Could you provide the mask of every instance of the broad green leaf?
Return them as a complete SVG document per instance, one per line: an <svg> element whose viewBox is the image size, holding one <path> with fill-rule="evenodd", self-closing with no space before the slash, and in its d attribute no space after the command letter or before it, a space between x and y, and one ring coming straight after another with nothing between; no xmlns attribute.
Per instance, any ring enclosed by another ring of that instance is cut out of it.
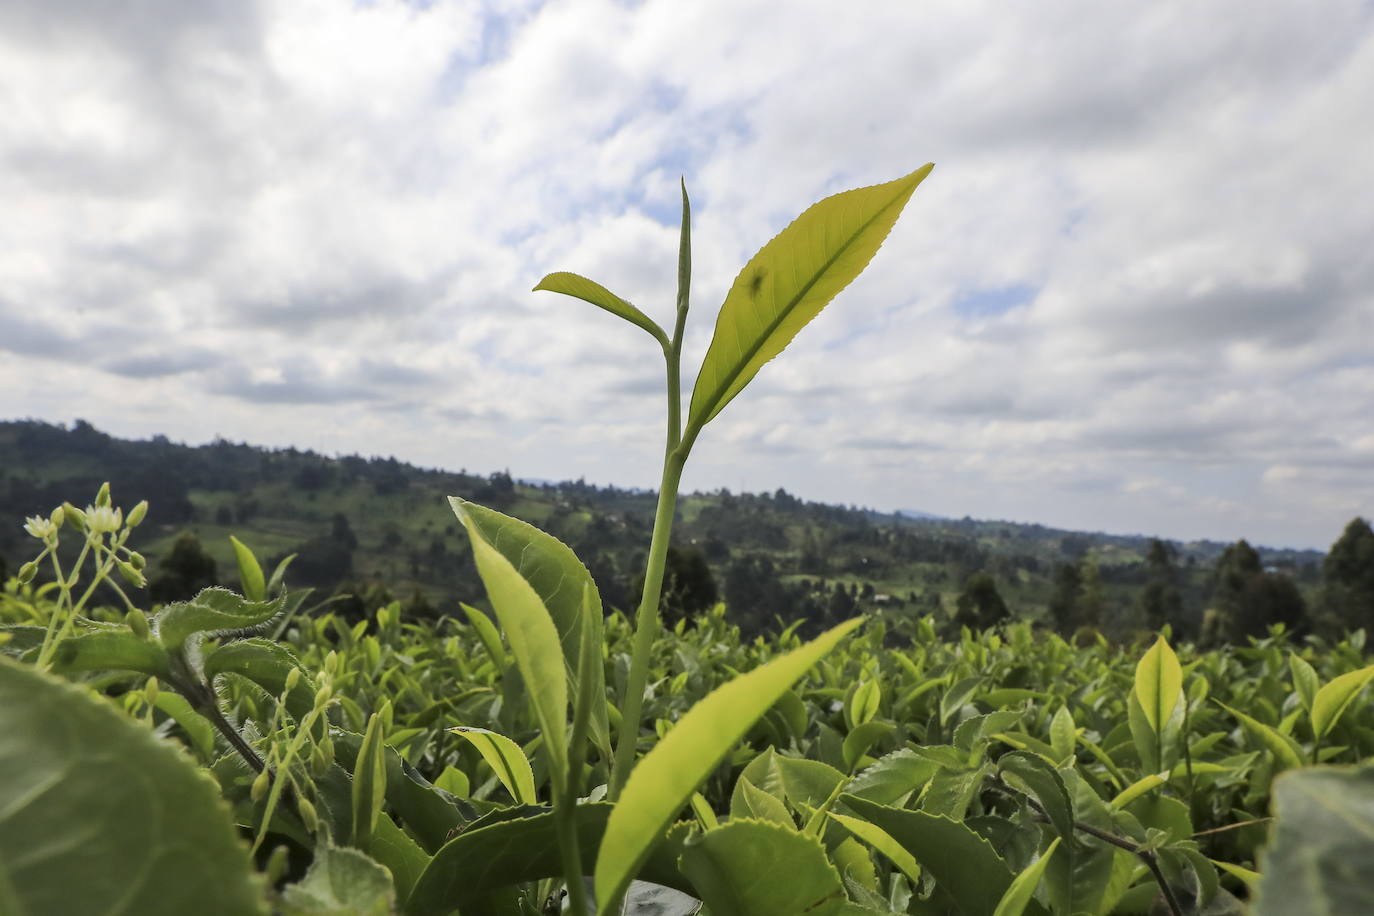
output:
<svg viewBox="0 0 1374 916"><path fill-rule="evenodd" d="M155 620L158 637L164 647L172 651L180 649L189 637L198 634L224 634L249 630L267 623L282 612L285 603L283 596L271 601L250 601L226 589L214 587L203 590L188 602L170 604L158 613Z"/></svg>
<svg viewBox="0 0 1374 916"><path fill-rule="evenodd" d="M442 789L459 798L465 798L469 796L471 789L469 777L463 772L451 766L446 766L434 784L438 788Z"/></svg>
<svg viewBox="0 0 1374 916"><path fill-rule="evenodd" d="M879 827L863 819L841 814L830 812L829 817L846 828L853 835L869 845L886 857L912 881L913 885L919 885L920 877L920 867L913 856L893 838Z"/></svg>
<svg viewBox="0 0 1374 916"><path fill-rule="evenodd" d="M599 307L645 330L666 348L669 342L663 329L639 309L627 301L615 295L598 283L574 273L560 271L548 274L531 291L550 291L577 298Z"/></svg>
<svg viewBox="0 0 1374 916"><path fill-rule="evenodd" d="M1328 734L1348 707L1360 692L1374 677L1374 665L1336 677L1317 692L1311 708L1312 728L1318 740Z"/></svg>
<svg viewBox="0 0 1374 916"><path fill-rule="evenodd" d="M302 667L296 655L287 646L265 639L253 638L225 643L206 652L203 662L203 675L212 681L223 674L235 674L254 682L275 698L284 692L291 669L301 669L299 681L287 696L287 710L298 719L302 719L313 708L316 688L312 678Z"/></svg>
<svg viewBox="0 0 1374 916"><path fill-rule="evenodd" d="M1217 701L1219 705L1237 719L1251 735L1257 741L1270 752L1274 759L1275 773L1285 769L1299 768L1304 765L1300 749L1292 739L1269 726L1238 710Z"/></svg>
<svg viewBox="0 0 1374 916"><path fill-rule="evenodd" d="M385 798L387 784L384 751L385 725L390 719L390 700L385 700L379 710L370 717L353 773L352 796L353 834L352 845L364 849L368 846Z"/></svg>
<svg viewBox="0 0 1374 916"><path fill-rule="evenodd" d="M497 671L504 671L508 663L504 647L501 642L500 633L487 615L475 608L465 603L460 602L460 606L471 624L477 632L479 639Z"/></svg>
<svg viewBox="0 0 1374 916"><path fill-rule="evenodd" d="M916 811L886 807L847 794L840 797L844 804L894 838L955 902L966 916L992 913L1012 883L1013 876L1006 864L987 841L961 821Z"/></svg>
<svg viewBox="0 0 1374 916"><path fill-rule="evenodd" d="M131 670L165 679L170 676L170 663L167 651L157 643L140 637L127 630L101 630L67 638L58 643L54 650L51 663L52 670L63 673L88 671Z"/></svg>
<svg viewBox="0 0 1374 916"><path fill-rule="evenodd" d="M1374 861L1374 767L1357 768L1312 768L1285 774L1273 783L1273 807L1276 819L1271 842L1261 861L1255 916L1290 916L1294 914L1374 914L1374 881L1370 880L1369 862Z"/></svg>
<svg viewBox="0 0 1374 916"><path fill-rule="evenodd" d="M873 745L894 732L895 728L891 723L871 720L858 726L846 736L843 746L843 753L846 765L852 770L860 761Z"/></svg>
<svg viewBox="0 0 1374 916"><path fill-rule="evenodd" d="M863 621L857 618L836 627L811 642L721 686L693 706L633 770L612 815L598 855L595 870L596 897L604 915L619 898L674 816L684 807L692 793L752 726L792 684Z"/></svg>
<svg viewBox="0 0 1374 916"><path fill-rule="evenodd" d="M519 804L532 805L537 804L537 795L531 766L520 746L510 738L488 730L474 727L456 727L448 730L463 737L473 744L510 794Z"/></svg>
<svg viewBox="0 0 1374 916"><path fill-rule="evenodd" d="M288 887L283 894L284 916L388 916L393 910L395 896L391 877L381 865L357 849L336 847L331 844L322 844L316 848L311 866L301 881Z"/></svg>
<svg viewBox="0 0 1374 916"><path fill-rule="evenodd" d="M1002 756L997 763L1004 779L1015 788L1033 796L1045 811L1055 829L1061 837L1072 840L1075 821L1072 800L1059 772L1039 756L1023 751L1013 751Z"/></svg>
<svg viewBox="0 0 1374 916"><path fill-rule="evenodd" d="M471 502L450 498L450 504L473 540L483 540L501 554L515 571L537 595L553 622L574 693L580 680L578 669L584 620L590 622L594 645L602 645L603 605L594 581L586 568L571 549L556 538L527 523ZM592 706L589 727L593 742L609 754L610 743L607 704L603 702ZM588 689L596 697L605 697L605 678L599 652L587 675L591 679ZM590 606L585 616L583 610L584 592ZM509 628L503 619L502 623L510 640Z"/></svg>
<svg viewBox="0 0 1374 916"><path fill-rule="evenodd" d="M564 875L553 813L550 809L528 809L538 813L470 826L439 849L413 890L405 910L407 916L448 916L455 908L467 912L465 905L500 887ZM693 888L676 866L687 831L675 828L662 845L645 860L641 875L644 880L692 894ZM601 842L612 806L604 803L578 805L575 816L580 848L595 849Z"/></svg>
<svg viewBox="0 0 1374 916"><path fill-rule="evenodd" d="M818 840L767 821L737 820L688 840L682 852L681 868L713 916L836 916L849 912L842 879Z"/></svg>
<svg viewBox="0 0 1374 916"><path fill-rule="evenodd" d="M1182 695L1182 670L1175 653L1161 635L1152 648L1148 650L1137 665L1135 676L1134 691L1147 721L1156 734L1161 735Z"/></svg>
<svg viewBox="0 0 1374 916"><path fill-rule="evenodd" d="M266 597L266 583L262 569L252 550L231 534L229 538L234 549L243 595L252 601L263 601Z"/></svg>
<svg viewBox="0 0 1374 916"><path fill-rule="evenodd" d="M721 306L712 340L694 385L688 417L688 429L700 429L742 390L766 362L781 352L800 330L866 267L888 234L913 192L934 166L929 164L895 181L836 194L811 206L756 254L740 272Z"/></svg>
<svg viewBox="0 0 1374 916"><path fill-rule="evenodd" d="M1320 679L1311 665L1295 653L1289 653L1289 665L1295 689L1305 710L1311 714L1316 696L1320 688Z"/></svg>
<svg viewBox="0 0 1374 916"><path fill-rule="evenodd" d="M498 544L518 553L522 544L513 533L521 529L501 522L505 517L450 496L449 503L468 532L477 568L515 659L541 728L555 790L560 793L567 774L568 663L553 615L531 580L541 581L547 576L560 577L553 587L556 598L563 589L559 585L563 571L545 561L535 560L523 573ZM581 582L569 582L567 590L571 620L567 625L570 633L580 624ZM574 639L567 644L569 652L576 653L581 643Z"/></svg>
<svg viewBox="0 0 1374 916"><path fill-rule="evenodd" d="M12 905L5 912L70 916L183 916L187 913L235 915L263 913L262 892L250 859L216 787L183 754L85 690L0 658L0 888L7 888Z"/></svg>
<svg viewBox="0 0 1374 916"><path fill-rule="evenodd" d="M970 677L953 684L942 697L940 705L940 720L942 724L947 724L959 710L970 701L983 684L983 677Z"/></svg>
<svg viewBox="0 0 1374 916"><path fill-rule="evenodd" d="M402 902L407 899L415 884L429 863L431 856L383 811L379 817L366 851L390 872L397 899Z"/></svg>
<svg viewBox="0 0 1374 916"><path fill-rule="evenodd" d="M1059 846L1061 838L1056 837L1042 855L1031 866L1020 873L1013 881L993 912L993 916L1022 916L1031 900L1049 862Z"/></svg>
<svg viewBox="0 0 1374 916"><path fill-rule="evenodd" d="M886 755L856 775L846 787L846 791L874 802L886 805L900 805L907 797L927 784L941 768L937 762L918 754L910 748L903 748Z"/></svg>
<svg viewBox="0 0 1374 916"><path fill-rule="evenodd" d="M795 822L784 804L773 795L760 789L747 779L742 777L736 785L736 791L732 797L731 819L749 818L768 821L795 829Z"/></svg>
<svg viewBox="0 0 1374 916"><path fill-rule="evenodd" d="M1114 810L1123 808L1136 798L1166 782L1169 774L1159 774L1150 774L1138 780L1124 789L1111 800L1110 805Z"/></svg>
<svg viewBox="0 0 1374 916"><path fill-rule="evenodd" d="M210 763L216 758L215 743L218 732L211 722L195 710L187 700L179 694L164 689L159 692L155 705L161 711L169 716L182 728L194 749L203 762Z"/></svg>

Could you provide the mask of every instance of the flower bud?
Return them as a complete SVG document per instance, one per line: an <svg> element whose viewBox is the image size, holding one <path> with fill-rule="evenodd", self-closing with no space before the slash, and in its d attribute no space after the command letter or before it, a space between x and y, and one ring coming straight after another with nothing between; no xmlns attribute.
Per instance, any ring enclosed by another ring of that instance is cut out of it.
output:
<svg viewBox="0 0 1374 916"><path fill-rule="evenodd" d="M294 667L288 673L285 680L285 688L287 692L291 691L300 683L301 677L301 669Z"/></svg>
<svg viewBox="0 0 1374 916"><path fill-rule="evenodd" d="M132 528L137 527L143 520L146 515L148 508L148 504L146 500L142 500L131 509L127 518L127 527Z"/></svg>
<svg viewBox="0 0 1374 916"><path fill-rule="evenodd" d="M317 830L318 824L318 818L314 805L307 799L301 797L298 801L298 810L302 820L307 830L313 833Z"/></svg>
<svg viewBox="0 0 1374 916"><path fill-rule="evenodd" d="M131 585L138 588L142 588L145 583L143 574L129 563L122 560L116 560L116 565L119 572L124 579Z"/></svg>
<svg viewBox="0 0 1374 916"><path fill-rule="evenodd" d="M149 705L156 705L160 690L158 678L154 676L149 678L145 686L144 691L145 699Z"/></svg>
<svg viewBox="0 0 1374 916"><path fill-rule="evenodd" d="M64 522L65 513L62 506L58 505L50 514L49 519L55 528L60 528Z"/></svg>
<svg viewBox="0 0 1374 916"><path fill-rule="evenodd" d="M324 671L329 674L332 675L337 673L339 662L337 651L331 650L326 657L324 663Z"/></svg>
<svg viewBox="0 0 1374 916"><path fill-rule="evenodd" d="M270 786L271 778L268 769L261 770L254 780L250 792L250 796L253 802L260 802L268 793Z"/></svg>
<svg viewBox="0 0 1374 916"><path fill-rule="evenodd" d="M318 779L323 777L328 770L332 762L330 758L325 753L322 745L316 745L312 751L310 765L312 775Z"/></svg>
<svg viewBox="0 0 1374 916"><path fill-rule="evenodd" d="M36 561L29 561L21 566L18 573L18 579L21 584L27 584L32 581L36 574L38 569L38 565Z"/></svg>
<svg viewBox="0 0 1374 916"><path fill-rule="evenodd" d="M149 624L146 616L143 611L137 608L133 608L125 615L125 623L135 635L141 639L148 639L150 634Z"/></svg>
<svg viewBox="0 0 1374 916"><path fill-rule="evenodd" d="M265 867L265 874L269 886L275 886L285 877L289 866L289 855L287 846L281 845L272 850Z"/></svg>
<svg viewBox="0 0 1374 916"><path fill-rule="evenodd" d="M321 709L325 707L332 697L332 687L326 683L318 689L315 696L314 709Z"/></svg>
<svg viewBox="0 0 1374 916"><path fill-rule="evenodd" d="M86 526L85 517L85 513L68 502L64 502L61 508L63 509L64 521L73 528L78 531L84 531Z"/></svg>
<svg viewBox="0 0 1374 916"><path fill-rule="evenodd" d="M95 505L98 507L105 507L109 506L111 502L110 493L110 483L104 482L99 489L95 499Z"/></svg>
<svg viewBox="0 0 1374 916"><path fill-rule="evenodd" d="M136 570L143 570L146 566L146 560L142 554L136 551L130 551L128 559L129 564Z"/></svg>

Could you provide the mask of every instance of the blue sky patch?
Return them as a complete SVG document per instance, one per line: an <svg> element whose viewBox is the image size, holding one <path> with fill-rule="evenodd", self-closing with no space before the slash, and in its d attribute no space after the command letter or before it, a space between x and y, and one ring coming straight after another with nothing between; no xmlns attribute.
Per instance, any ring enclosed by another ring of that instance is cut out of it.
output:
<svg viewBox="0 0 1374 916"><path fill-rule="evenodd" d="M1015 308L1032 302L1040 291L1040 287L1023 284L1001 287L976 289L961 295L954 300L953 308L956 313L966 318L983 318L999 316Z"/></svg>

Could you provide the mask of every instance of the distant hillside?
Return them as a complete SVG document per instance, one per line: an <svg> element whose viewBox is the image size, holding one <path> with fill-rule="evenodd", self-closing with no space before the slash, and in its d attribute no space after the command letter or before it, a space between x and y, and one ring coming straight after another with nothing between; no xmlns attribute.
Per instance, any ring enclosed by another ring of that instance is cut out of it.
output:
<svg viewBox="0 0 1374 916"><path fill-rule="evenodd" d="M484 475L417 468L389 457L327 456L294 449L270 450L222 441L192 448L157 437L147 441L118 440L79 420L70 428L33 421L0 422L0 554L11 572L34 551L21 519L67 500L84 506L107 479L120 506L147 499L152 508L135 541L154 571L180 534L190 531L216 562L221 580L232 581L231 532L267 559L297 553L288 581L334 591L384 593L412 603L417 612L453 612L459 600L479 602L482 595L464 535L444 500L449 494L471 499L540 526L570 544L590 567L610 607L633 609L656 503L653 492L513 479L507 471ZM802 501L782 490L767 495L721 492L687 494L680 500L666 599L670 616L724 599L737 619L756 628L803 615L820 623L874 605L951 614L970 575L985 570L1013 612L1037 618L1072 594L1074 570L1088 574L1087 588L1104 630L1123 632L1142 626L1141 595L1151 581L1150 537L1067 531L1011 522L945 519L911 512L889 514ZM1226 544L1199 542L1168 545L1169 575L1187 618L1197 620L1209 594L1213 566ZM1260 548L1261 562L1292 577L1306 592L1317 582L1322 553Z"/></svg>

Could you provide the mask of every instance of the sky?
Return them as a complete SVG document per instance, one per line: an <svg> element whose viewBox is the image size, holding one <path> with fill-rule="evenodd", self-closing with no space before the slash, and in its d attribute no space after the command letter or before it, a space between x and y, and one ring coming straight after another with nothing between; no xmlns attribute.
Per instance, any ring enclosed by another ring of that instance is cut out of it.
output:
<svg viewBox="0 0 1374 916"><path fill-rule="evenodd" d="M815 199L936 164L870 266L701 434L684 478L684 489L787 490L806 499L1095 530L1326 548L1354 515L1374 516L1374 14L1370 0L1166 2L665 2L453 2L5 0L0 22L0 419L86 420L113 434L395 456L424 466L654 488L660 476L665 402L661 353L643 332L585 303L530 289L551 270L584 273L671 325L681 177L693 200L694 277L683 372L695 375L725 292L749 256Z"/></svg>

